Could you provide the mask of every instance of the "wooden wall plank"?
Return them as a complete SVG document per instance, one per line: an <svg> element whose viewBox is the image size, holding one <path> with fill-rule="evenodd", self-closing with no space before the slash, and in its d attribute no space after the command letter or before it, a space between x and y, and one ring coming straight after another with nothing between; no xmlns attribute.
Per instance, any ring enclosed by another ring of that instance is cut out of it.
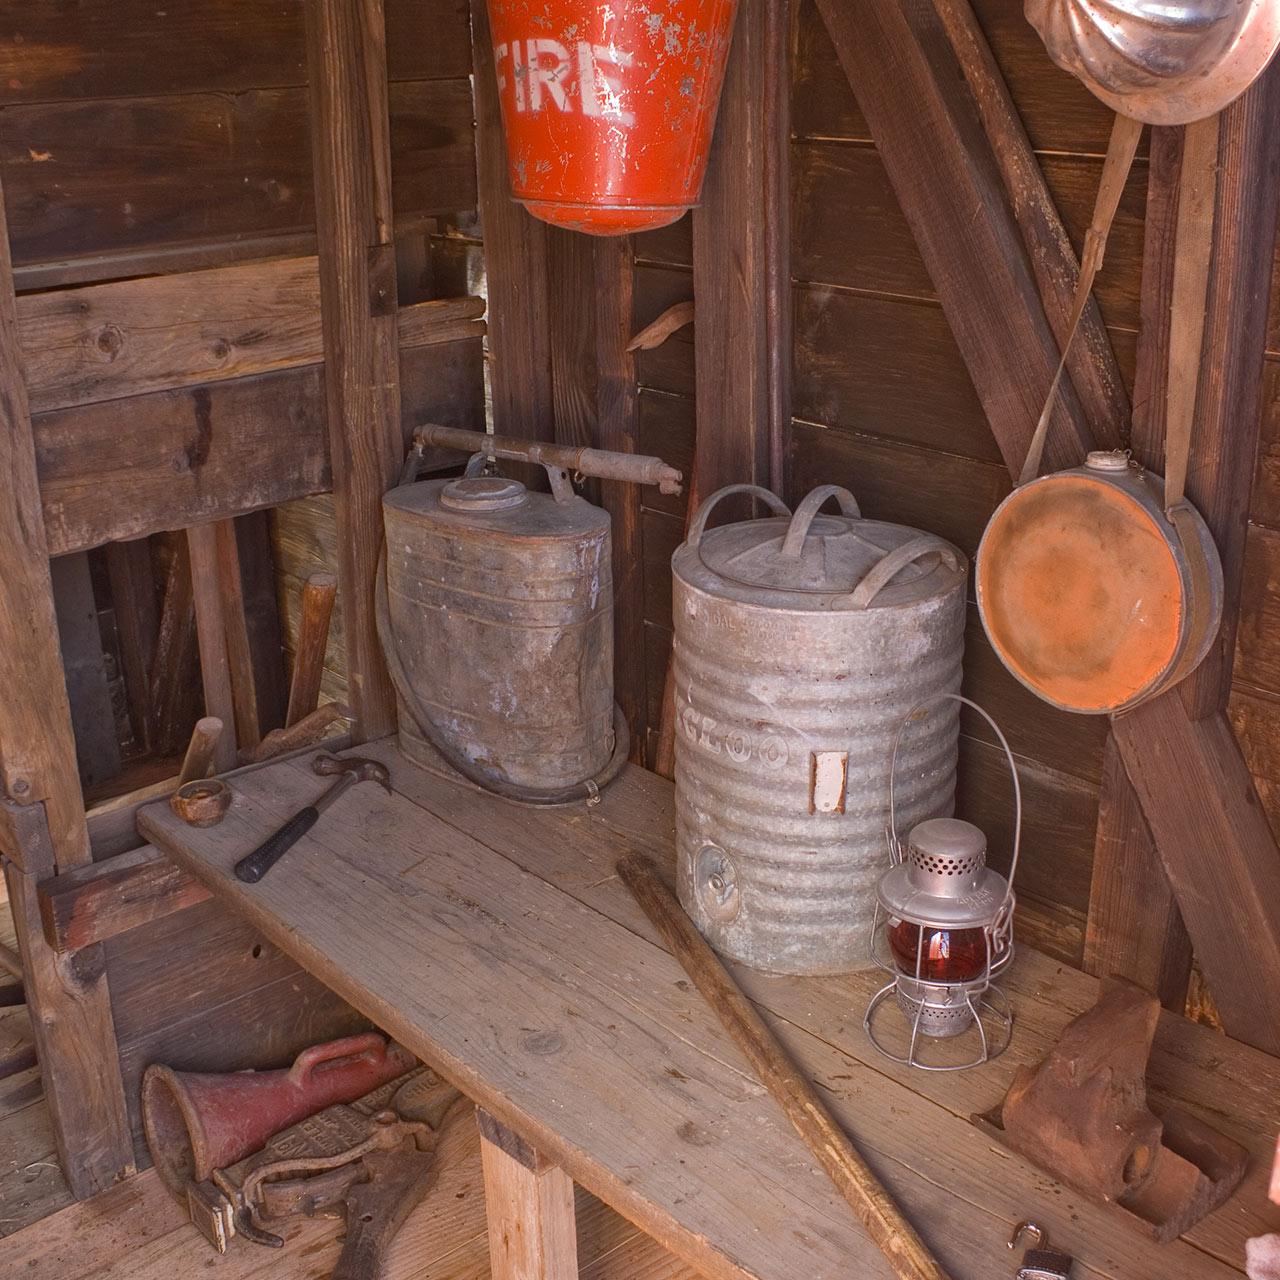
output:
<svg viewBox="0 0 1280 1280"><path fill-rule="evenodd" d="M7 108L0 115L0 168L5 180L15 259L19 264L132 251L162 243L200 242L311 228L315 219L306 90L285 88L233 94L187 94L170 97L67 102ZM402 220L473 207L475 192L470 84L465 80L401 82L392 91L396 148L397 209Z"/></svg>
<svg viewBox="0 0 1280 1280"><path fill-rule="evenodd" d="M13 14L0 45L0 106L57 101L306 86L303 5L296 0L207 0L197 5L177 5L159 12L150 0L85 0L70 6L55 0L28 0ZM471 72L467 7L457 0L387 0L389 71L392 80L458 78Z"/></svg>
<svg viewBox="0 0 1280 1280"><path fill-rule="evenodd" d="M483 0L474 0L472 12L478 190L489 291L488 322L493 425L496 432L547 441L556 438L547 265L548 228L512 199L487 13Z"/></svg>
<svg viewBox="0 0 1280 1280"><path fill-rule="evenodd" d="M382 0L317 0L308 7L306 26L324 336L328 424L339 547L337 571L344 608L349 690L356 742L386 734L395 728L394 697L381 652L374 619L374 581L382 536L381 496L395 484L404 457L397 358L397 284L392 224L391 160L385 54L386 36Z"/></svg>
<svg viewBox="0 0 1280 1280"><path fill-rule="evenodd" d="M802 280L847 285L898 296L936 299L939 295L897 199L882 157L871 144L824 141L797 144L794 149L796 180L793 192L795 228L795 274ZM1141 253L1146 186L1146 163L1139 161L1128 179L1108 246L1107 268L1099 276L1095 294L1107 324L1114 328L1138 328ZM1074 248L1079 252L1089 224L1101 171L1101 161L1092 157L1055 155L1038 157L1044 178Z"/></svg>
<svg viewBox="0 0 1280 1280"><path fill-rule="evenodd" d="M117 775L121 769L121 752L107 676L103 643L88 556L82 553L52 559L50 569L58 628L58 639L72 718L81 785L88 787Z"/></svg>
<svg viewBox="0 0 1280 1280"><path fill-rule="evenodd" d="M634 330L635 252L633 237L601 238L592 245L595 305L596 443L599 448L631 453L642 452L640 407L635 358L626 349ZM611 519L615 631L614 694L632 731L632 761L643 762L649 720L645 670L641 508L649 490L615 482L601 482L601 500ZM665 453L657 455L678 467Z"/></svg>
<svg viewBox="0 0 1280 1280"><path fill-rule="evenodd" d="M748 482L777 489L784 487L786 426L790 419L790 332L789 59L789 7L784 0L744 0L737 17L702 201L693 212L693 282L699 320L695 327L698 430L695 486L701 496L728 484Z"/></svg>
<svg viewBox="0 0 1280 1280"><path fill-rule="evenodd" d="M1034 149L1041 152L1074 153L1101 157L1105 152L1113 115L1076 78L1049 61L1038 35L1024 17L1021 7L1006 0L975 0L973 6L1025 124ZM870 129L845 78L830 37L813 0L801 0L798 6L793 107L796 136L871 139Z"/></svg>
<svg viewBox="0 0 1280 1280"><path fill-rule="evenodd" d="M19 326L34 413L77 405L226 380L323 360L318 259L306 257L59 290L18 300ZM485 303L477 297L421 302L397 312L398 339L406 348L476 334Z"/></svg>
<svg viewBox="0 0 1280 1280"><path fill-rule="evenodd" d="M1018 471L1059 358L990 147L964 87L959 68L934 11L923 6L904 8L895 0L870 0L854 9L826 0L817 2L873 133L880 152L1009 468ZM1073 464L1093 441L1072 388L1067 388L1056 403L1045 455L1049 467Z"/></svg>

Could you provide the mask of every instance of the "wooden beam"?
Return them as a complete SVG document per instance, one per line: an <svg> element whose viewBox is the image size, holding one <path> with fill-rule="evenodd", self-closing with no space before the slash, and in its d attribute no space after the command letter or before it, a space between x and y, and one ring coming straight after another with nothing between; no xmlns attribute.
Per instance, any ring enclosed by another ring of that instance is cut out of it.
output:
<svg viewBox="0 0 1280 1280"><path fill-rule="evenodd" d="M1185 769L1208 764L1214 751L1224 752L1217 771L1197 778L1190 792L1184 775L1168 774L1163 791L1146 755L1164 744L1144 744L1132 721L1115 721L1114 733L1125 768L1109 770L1102 794L1091 898L1088 959L1092 972L1117 972L1156 992L1174 1008L1184 1002L1191 963L1190 935L1216 1000L1225 994L1223 1019L1231 1035L1247 1040L1256 1033L1257 1011L1225 989L1240 986L1230 946L1220 935L1274 929L1257 904L1280 856L1266 823L1252 820L1261 803L1223 716L1230 687L1246 531L1261 410L1260 391L1270 274L1280 197L1280 174L1268 133L1280 107L1280 78L1274 68L1223 115L1213 263L1187 493L1204 515L1220 548L1226 589L1223 627L1207 661L1157 708L1139 710L1149 727L1168 721L1196 746L1182 763ZM1132 446L1140 460L1160 469L1163 446L1171 297L1183 130L1153 130L1143 274L1142 317ZM1238 904L1226 914L1198 885L1210 847L1222 851L1221 879L1242 888ZM1208 828L1199 797L1206 788L1227 784L1236 801L1218 814L1223 825ZM1258 971L1258 984L1280 1000L1280 968ZM1142 777L1141 812L1125 792ZM1214 960L1202 953L1202 939L1214 949ZM1159 840L1158 854L1140 813Z"/></svg>
<svg viewBox="0 0 1280 1280"><path fill-rule="evenodd" d="M219 578L216 525L200 525L187 530L187 537L204 701L204 715L219 718L225 726L214 755L214 772L222 772L234 767L236 758L235 723L235 705L227 641L227 626Z"/></svg>
<svg viewBox="0 0 1280 1280"><path fill-rule="evenodd" d="M1247 93L1224 111L1220 126L1219 171L1212 265L1187 493L1211 530L1222 560L1224 583L1223 624L1208 657L1179 690L1193 718L1214 716L1226 710L1236 645L1246 537L1262 417L1261 389L1271 283L1280 207L1280 169L1275 142L1280 112L1280 66L1274 64Z"/></svg>
<svg viewBox="0 0 1280 1280"><path fill-rule="evenodd" d="M18 300L18 325L30 381L32 411L36 413L317 363L324 357L318 258L305 257L131 280L25 296ZM402 345L409 347L465 335L485 307L480 298L427 301L398 311L395 325Z"/></svg>
<svg viewBox="0 0 1280 1280"><path fill-rule="evenodd" d="M88 555L80 553L51 560L50 571L58 628L58 638L72 719L80 781L87 788L116 776L121 772L121 752L112 699L108 683L103 644Z"/></svg>
<svg viewBox="0 0 1280 1280"><path fill-rule="evenodd" d="M918 246L1007 466L1018 475L1060 357L994 153L942 23L932 6L893 0L869 0L854 6L835 0L816 0ZM1065 380L1050 424L1045 460L1050 469L1076 465L1096 440L1073 387ZM1095 443L1104 448L1120 444L1120 423L1113 421Z"/></svg>
<svg viewBox="0 0 1280 1280"><path fill-rule="evenodd" d="M135 741L145 751L151 750L153 715L150 697L150 677L159 625L156 588L149 539L143 538L124 542L111 542L106 548L107 569L120 646L122 672Z"/></svg>
<svg viewBox="0 0 1280 1280"><path fill-rule="evenodd" d="M152 846L143 847L41 882L36 889L44 938L57 954L80 950L199 903L211 896L201 885Z"/></svg>
<svg viewBox="0 0 1280 1280"><path fill-rule="evenodd" d="M301 597L301 610L284 727L292 727L317 709L332 617L337 591L337 578L327 571L310 574L303 587Z"/></svg>
<svg viewBox="0 0 1280 1280"><path fill-rule="evenodd" d="M1086 926L1083 968L1098 977L1122 976L1156 995L1165 1007L1180 1013L1185 1007L1192 960L1191 945L1177 903L1137 797L1127 775L1114 737L1108 737L1105 750L1090 896Z"/></svg>
<svg viewBox="0 0 1280 1280"><path fill-rule="evenodd" d="M790 419L789 113L789 5L783 0L744 0L737 18L709 165L700 203L693 212L693 272L697 314L695 329L697 426L695 472L700 493L707 494L728 483L749 482L782 491L786 433Z"/></svg>
<svg viewBox="0 0 1280 1280"><path fill-rule="evenodd" d="M1067 341L1081 264L1058 212L1023 123L970 0L935 0L934 6L963 69L1024 240L1038 289L1060 351ZM1130 417L1128 394L1097 301L1089 298L1068 358L1068 371L1094 439L1112 439Z"/></svg>
<svg viewBox="0 0 1280 1280"><path fill-rule="evenodd" d="M338 569L348 661L348 698L354 714L356 741L384 735L395 728L395 699L381 654L374 619L374 581L382 537L381 497L395 484L403 460L398 363L396 262L393 236L385 29L382 0L312 0L306 12L306 39L320 268L326 387L338 547Z"/></svg>
<svg viewBox="0 0 1280 1280"><path fill-rule="evenodd" d="M634 319L635 251L632 237L602 237L590 242L594 258L596 407L596 447L622 452L639 452L638 388L634 355L629 351ZM648 729L648 711L645 677L643 571L641 515L643 496L640 487L613 482L601 482L601 500L611 519L614 606L614 692L632 733L631 760L642 764Z"/></svg>
<svg viewBox="0 0 1280 1280"><path fill-rule="evenodd" d="M487 1112L478 1108L476 1114L480 1135L491 1272L494 1280L578 1280L578 1265L573 1181L561 1168L545 1159L529 1144Z"/></svg>
<svg viewBox="0 0 1280 1280"><path fill-rule="evenodd" d="M217 581L224 626L224 634L235 722L224 726L238 748L251 751L265 734L260 721L253 653L248 623L235 521L225 520L213 524L217 570Z"/></svg>
<svg viewBox="0 0 1280 1280"><path fill-rule="evenodd" d="M1176 691L1113 719L1113 732L1128 774L1141 803L1198 958L1229 1035L1275 1055L1280 1049L1280 856L1246 764L1225 714L1191 721Z"/></svg>
<svg viewBox="0 0 1280 1280"><path fill-rule="evenodd" d="M60 554L252 512L331 489L323 368L317 364L172 391L163 391L38 415L34 424L44 514L51 553ZM429 344L402 348L400 366L409 399L401 406L409 435L437 383L431 375L451 360L452 345ZM483 324L469 320L467 338L474 343L483 333Z"/></svg>
<svg viewBox="0 0 1280 1280"><path fill-rule="evenodd" d="M55 873L52 839L47 831L23 851L25 871L9 858L2 862L14 921L26 995L42 1079L62 1171L73 1194L83 1200L136 1171L102 948L93 946L73 957L59 957L44 940L40 921L37 884ZM32 810L43 813L44 805L31 805Z"/></svg>
<svg viewBox="0 0 1280 1280"><path fill-rule="evenodd" d="M482 221L489 293L488 325L493 419L496 433L554 441L556 425L552 372L551 323L547 282L548 228L512 199L486 4L475 0L471 5L477 126L478 202Z"/></svg>
<svg viewBox="0 0 1280 1280"><path fill-rule="evenodd" d="M1181 1013L1185 1005L1192 960L1191 943L1140 804L1127 775L1114 736L1106 745L1086 930L1084 968L1097 977L1122 976L1158 996L1166 1007ZM1142 269L1141 322L1138 336L1131 444L1136 460L1159 470L1163 446L1170 304L1183 129L1157 128L1151 131Z"/></svg>

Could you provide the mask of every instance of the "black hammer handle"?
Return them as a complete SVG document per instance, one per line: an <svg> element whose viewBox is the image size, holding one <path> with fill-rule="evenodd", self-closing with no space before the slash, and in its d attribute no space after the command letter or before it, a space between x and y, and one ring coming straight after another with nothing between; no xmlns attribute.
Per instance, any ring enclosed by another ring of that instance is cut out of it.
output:
<svg viewBox="0 0 1280 1280"><path fill-rule="evenodd" d="M259 882L275 864L318 820L321 812L314 804L299 811L255 850L235 864L234 873L240 881L251 884Z"/></svg>

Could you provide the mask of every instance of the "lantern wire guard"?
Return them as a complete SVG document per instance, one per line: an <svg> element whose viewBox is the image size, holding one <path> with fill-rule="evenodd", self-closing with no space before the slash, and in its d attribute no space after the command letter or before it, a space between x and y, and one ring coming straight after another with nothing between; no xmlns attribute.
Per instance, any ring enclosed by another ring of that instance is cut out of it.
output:
<svg viewBox="0 0 1280 1280"><path fill-rule="evenodd" d="M981 1065L1005 1050L1011 1037L1013 1017L1008 999L993 981L1013 958L1014 881L1019 858L1022 817L1021 785L1010 746L996 722L981 706L957 693L942 693L919 703L904 719L895 738L890 764L888 841L891 867L881 883L872 922L871 956L876 965L892 975L892 979L870 999L863 1025L875 1049L895 1063L933 1071L963 1070ZM1014 838L1008 879L985 867L985 842L977 828L947 818L917 825L911 835L929 828L945 847L919 848L908 838L905 846L897 831L894 786L898 752L905 730L930 706L945 699L958 702L978 712L992 728L1008 760L1013 782ZM925 940L946 933L955 937L982 932L981 970L959 977L928 973ZM921 1051L929 1041L960 1036L972 1028L977 1029L978 1055L966 1061L939 1063L922 1061ZM910 1028L910 1041L906 1054L895 1053L876 1033L876 1014L891 996ZM888 942L889 930L905 926L915 931L915 972L907 971ZM921 909L891 910L884 897L894 888L907 891Z"/></svg>

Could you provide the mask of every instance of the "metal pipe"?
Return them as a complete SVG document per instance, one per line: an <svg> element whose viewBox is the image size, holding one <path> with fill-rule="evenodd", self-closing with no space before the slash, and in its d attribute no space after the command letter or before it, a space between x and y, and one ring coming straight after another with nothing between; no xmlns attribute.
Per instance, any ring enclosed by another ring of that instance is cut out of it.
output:
<svg viewBox="0 0 1280 1280"><path fill-rule="evenodd" d="M663 494L680 494L682 473L656 457L506 437L430 424L419 429L413 438L418 448L439 447L556 467L599 479L658 486Z"/></svg>

